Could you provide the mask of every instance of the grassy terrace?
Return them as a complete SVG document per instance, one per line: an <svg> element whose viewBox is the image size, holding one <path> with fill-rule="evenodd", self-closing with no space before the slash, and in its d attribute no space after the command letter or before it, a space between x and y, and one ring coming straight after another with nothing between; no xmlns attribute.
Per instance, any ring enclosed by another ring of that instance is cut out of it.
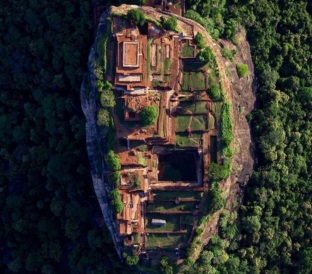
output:
<svg viewBox="0 0 312 274"><path fill-rule="evenodd" d="M189 138L187 133L177 133L176 136L176 145L180 147L198 147L201 143L201 139L202 138L198 139L193 138L195 137ZM192 136L194 135L193 133Z"/></svg>
<svg viewBox="0 0 312 274"><path fill-rule="evenodd" d="M196 101L195 103L192 101L181 101L179 105L180 106L186 109L187 110L182 113L188 113L186 112L190 111L194 113L207 113L206 102L207 101Z"/></svg>
<svg viewBox="0 0 312 274"><path fill-rule="evenodd" d="M215 127L215 120L213 116L211 114L209 117L208 126L208 130L214 129Z"/></svg>
<svg viewBox="0 0 312 274"><path fill-rule="evenodd" d="M206 129L207 129L207 116L205 115L193 115L192 118L191 125L191 129L195 131L202 131Z"/></svg>
<svg viewBox="0 0 312 274"><path fill-rule="evenodd" d="M191 117L190 115L181 115L176 118L176 127L177 131L185 131L187 130L190 123Z"/></svg>
<svg viewBox="0 0 312 274"><path fill-rule="evenodd" d="M182 90L187 91L191 88L194 90L204 90L206 86L205 81L205 75L201 72L193 72L185 73L184 71L182 81Z"/></svg>
<svg viewBox="0 0 312 274"><path fill-rule="evenodd" d="M205 89L205 77L203 73L199 72L191 72L189 75L189 86L193 88L195 90L201 90Z"/></svg>
<svg viewBox="0 0 312 274"><path fill-rule="evenodd" d="M189 41L188 41L183 45L182 52L182 56L186 58L193 58L194 56L194 47L193 47L189 45Z"/></svg>
<svg viewBox="0 0 312 274"><path fill-rule="evenodd" d="M205 115L179 115L181 116L177 116L176 123L176 128L178 132L182 132L187 130L190 125L191 130L196 131L202 131L207 129L208 127L207 120L207 116Z"/></svg>
<svg viewBox="0 0 312 274"><path fill-rule="evenodd" d="M217 102L213 102L212 106L212 110L215 115L215 116L217 120L217 122L218 124L221 118L221 111L223 103L224 102L219 101Z"/></svg>
<svg viewBox="0 0 312 274"><path fill-rule="evenodd" d="M191 211L196 210L196 207L197 203L195 202L181 202L178 204L177 204L174 202L156 202L147 205L147 211L159 211L163 212L170 211Z"/></svg>
<svg viewBox="0 0 312 274"><path fill-rule="evenodd" d="M179 247L184 243L186 243L188 239L188 235L186 234L181 234L171 235L173 234L167 235L163 235L149 234L151 235L147 236L147 240L146 247L150 249L153 249L158 247L167 248L175 248Z"/></svg>
<svg viewBox="0 0 312 274"><path fill-rule="evenodd" d="M203 194L202 192L189 192L171 191L158 191L153 193L155 194L154 199L155 201L160 200L169 200L174 199L177 197L182 199L183 198L201 199Z"/></svg>
<svg viewBox="0 0 312 274"><path fill-rule="evenodd" d="M209 76L209 84L210 86L214 84L217 85L219 85L219 80L214 69L210 69Z"/></svg>

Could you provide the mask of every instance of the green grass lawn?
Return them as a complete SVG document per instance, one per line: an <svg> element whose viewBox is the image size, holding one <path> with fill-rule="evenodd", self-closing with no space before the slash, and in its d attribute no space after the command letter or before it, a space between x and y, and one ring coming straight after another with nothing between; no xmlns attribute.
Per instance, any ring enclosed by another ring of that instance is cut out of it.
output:
<svg viewBox="0 0 312 274"><path fill-rule="evenodd" d="M189 125L191 117L190 115L181 115L177 117L176 122L176 131L186 131Z"/></svg>
<svg viewBox="0 0 312 274"><path fill-rule="evenodd" d="M193 101L181 101L179 105L180 106L183 108L185 108L191 111L191 112L195 112L195 103L194 105Z"/></svg>
<svg viewBox="0 0 312 274"><path fill-rule="evenodd" d="M148 204L147 207L147 211L159 211L163 212L170 211L192 211L196 209L196 202L181 202L178 204L177 204L174 202L154 202L156 203Z"/></svg>
<svg viewBox="0 0 312 274"><path fill-rule="evenodd" d="M193 47L189 45L189 41L188 41L183 45L182 52L182 57L189 58L193 58L194 56L194 47Z"/></svg>
<svg viewBox="0 0 312 274"><path fill-rule="evenodd" d="M191 72L189 75L189 86L195 90L201 90L205 89L205 77L203 73L199 72Z"/></svg>
<svg viewBox="0 0 312 274"><path fill-rule="evenodd" d="M216 117L217 121L218 124L221 118L221 111L223 103L224 102L213 102L212 106L212 110Z"/></svg>
<svg viewBox="0 0 312 274"><path fill-rule="evenodd" d="M187 191L183 192L179 191L156 191L155 190L154 195L155 193L154 200L163 200L167 199L169 200L174 199L177 197L183 199L181 198L186 198L201 199L203 192L191 192Z"/></svg>
<svg viewBox="0 0 312 274"><path fill-rule="evenodd" d="M214 84L217 85L219 85L219 80L214 69L210 69L209 76L208 75L209 79L208 77L209 80L209 84L210 86Z"/></svg>
<svg viewBox="0 0 312 274"><path fill-rule="evenodd" d="M184 134L178 133L180 134L176 134L176 145L180 147L197 147L198 145L198 143L193 140L194 139L188 138L188 134Z"/></svg>
<svg viewBox="0 0 312 274"><path fill-rule="evenodd" d="M182 244L187 242L188 239L187 234L177 234L173 235L173 234L168 235L164 234L165 235L153 234L149 234L151 235L147 236L147 240L146 247L150 249L157 248L157 247L168 248L174 248L178 247Z"/></svg>
<svg viewBox="0 0 312 274"><path fill-rule="evenodd" d="M137 154L137 160L138 164L139 164L145 167L147 166L147 159L144 157L143 156L139 151Z"/></svg>
<svg viewBox="0 0 312 274"><path fill-rule="evenodd" d="M182 90L187 91L188 91L189 87L188 83L189 81L189 75L187 73L183 73L182 84Z"/></svg>
<svg viewBox="0 0 312 274"><path fill-rule="evenodd" d="M215 127L215 120L213 116L211 114L209 117L208 126L208 130L214 129Z"/></svg>
<svg viewBox="0 0 312 274"><path fill-rule="evenodd" d="M198 113L207 113L208 111L206 107L206 103L207 105L206 101L196 101L195 104L195 111L193 112Z"/></svg>
<svg viewBox="0 0 312 274"><path fill-rule="evenodd" d="M193 115L191 125L191 129L194 130L203 130L207 129L206 120L206 115Z"/></svg>

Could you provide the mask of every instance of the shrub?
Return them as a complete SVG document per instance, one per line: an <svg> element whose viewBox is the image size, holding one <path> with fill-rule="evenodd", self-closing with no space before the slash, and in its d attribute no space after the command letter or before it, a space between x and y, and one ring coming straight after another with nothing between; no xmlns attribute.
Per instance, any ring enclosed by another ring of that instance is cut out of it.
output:
<svg viewBox="0 0 312 274"><path fill-rule="evenodd" d="M218 181L222 179L224 179L228 177L230 172L230 165L227 163L221 165L211 162L208 168L208 174L209 178L213 181Z"/></svg>
<svg viewBox="0 0 312 274"><path fill-rule="evenodd" d="M140 117L142 121L143 125L150 125L154 124L158 116L158 109L154 106L150 105L146 107L140 112Z"/></svg>
<svg viewBox="0 0 312 274"><path fill-rule="evenodd" d="M207 92L210 98L213 99L220 99L220 93L219 86L217 84L213 84L208 88Z"/></svg>
<svg viewBox="0 0 312 274"><path fill-rule="evenodd" d="M205 46L205 44L203 36L200 32L198 32L195 37L194 40L199 49L203 49Z"/></svg>
<svg viewBox="0 0 312 274"><path fill-rule="evenodd" d="M243 77L247 76L248 74L248 66L245 64L237 64L236 67L237 73L240 78Z"/></svg>
<svg viewBox="0 0 312 274"><path fill-rule="evenodd" d="M205 49L199 52L198 56L199 60L206 63L210 63L210 62L214 61L215 58L213 53L210 47L206 47Z"/></svg>
<svg viewBox="0 0 312 274"><path fill-rule="evenodd" d="M119 181L120 183L121 177L121 176L120 172L116 171L114 172L110 174L109 174L108 178L110 182L117 184Z"/></svg>
<svg viewBox="0 0 312 274"><path fill-rule="evenodd" d="M100 126L108 126L110 125L111 117L109 111L105 109L100 109L97 115L97 124Z"/></svg>
<svg viewBox="0 0 312 274"><path fill-rule="evenodd" d="M176 31L177 29L177 18L174 16L172 16L167 19L167 20L163 17L161 17L161 21L164 28L168 30Z"/></svg>
<svg viewBox="0 0 312 274"><path fill-rule="evenodd" d="M213 183L209 192L208 193L208 197L209 201L208 206L208 213L211 214L215 213L216 212L221 209L224 205L224 200L221 194L222 194L222 192L220 188L219 183Z"/></svg>
<svg viewBox="0 0 312 274"><path fill-rule="evenodd" d="M113 208L113 211L117 214L122 212L123 208L123 204L121 200L121 196L118 189L117 188L113 190L112 190L110 194L111 194L111 198L112 198L111 204Z"/></svg>
<svg viewBox="0 0 312 274"><path fill-rule="evenodd" d="M115 100L114 94L112 90L105 90L101 93L100 100L102 107L114 107L116 103Z"/></svg>
<svg viewBox="0 0 312 274"><path fill-rule="evenodd" d="M221 139L225 146L228 147L230 146L234 138L233 135L233 126L230 114L230 110L231 106L229 102L223 104L221 112Z"/></svg>
<svg viewBox="0 0 312 274"><path fill-rule="evenodd" d="M129 10L127 14L127 18L133 22L134 24L138 25L143 26L145 22L145 17L143 12L137 9L133 9Z"/></svg>
<svg viewBox="0 0 312 274"><path fill-rule="evenodd" d="M107 154L106 159L105 157L105 161L109 169L115 171L120 170L121 167L120 162L118 155L115 154L113 150L110 150Z"/></svg>
<svg viewBox="0 0 312 274"><path fill-rule="evenodd" d="M127 256L126 259L127 264L131 265L135 265L138 264L139 260L139 257L137 256Z"/></svg>

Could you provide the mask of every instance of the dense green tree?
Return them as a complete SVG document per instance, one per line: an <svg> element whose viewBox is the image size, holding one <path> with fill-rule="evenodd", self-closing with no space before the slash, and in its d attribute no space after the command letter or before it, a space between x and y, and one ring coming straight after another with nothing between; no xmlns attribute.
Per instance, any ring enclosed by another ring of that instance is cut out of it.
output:
<svg viewBox="0 0 312 274"><path fill-rule="evenodd" d="M121 200L121 196L118 189L116 188L113 190L112 190L110 194L111 194L111 198L112 198L111 204L115 213L117 214L118 213L120 214L122 212L123 208L124 207L122 202Z"/></svg>
<svg viewBox="0 0 312 274"><path fill-rule="evenodd" d="M220 188L219 183L212 183L210 190L208 193L208 204L207 209L209 214L212 214L216 212L221 209L224 205L224 200L222 196L222 192Z"/></svg>
<svg viewBox="0 0 312 274"><path fill-rule="evenodd" d="M207 91L208 94L210 98L215 100L220 98L220 92L219 85L215 84L211 84L213 85L210 85Z"/></svg>
<svg viewBox="0 0 312 274"><path fill-rule="evenodd" d="M200 51L198 55L199 60L205 63L209 63L215 60L215 57L210 47L206 47L206 48Z"/></svg>
<svg viewBox="0 0 312 274"><path fill-rule="evenodd" d="M197 32L197 34L195 36L194 40L199 49L203 49L205 47L205 43L203 35L199 32Z"/></svg>
<svg viewBox="0 0 312 274"><path fill-rule="evenodd" d="M127 18L133 22L134 24L138 25L143 26L145 22L145 16L143 12L138 9L132 9L127 12Z"/></svg>
<svg viewBox="0 0 312 274"><path fill-rule="evenodd" d="M106 126L108 127L110 125L111 121L111 116L108 110L101 108L98 113L97 116L97 124L100 126Z"/></svg>
<svg viewBox="0 0 312 274"><path fill-rule="evenodd" d="M158 116L158 110L156 106L148 105L150 106L145 107L140 113L140 117L143 125L151 125L155 123Z"/></svg>
<svg viewBox="0 0 312 274"><path fill-rule="evenodd" d="M168 30L176 31L177 29L177 18L175 16L171 16L167 19L166 19L163 17L161 17L161 21L164 28Z"/></svg>
<svg viewBox="0 0 312 274"><path fill-rule="evenodd" d="M119 183L121 179L121 175L120 172L116 171L110 174L109 175L108 177L110 182L117 184Z"/></svg>
<svg viewBox="0 0 312 274"><path fill-rule="evenodd" d="M120 164L120 160L117 154L115 154L113 150L110 150L107 154L105 158L105 161L107 165L110 170L115 171L120 170L121 166Z"/></svg>

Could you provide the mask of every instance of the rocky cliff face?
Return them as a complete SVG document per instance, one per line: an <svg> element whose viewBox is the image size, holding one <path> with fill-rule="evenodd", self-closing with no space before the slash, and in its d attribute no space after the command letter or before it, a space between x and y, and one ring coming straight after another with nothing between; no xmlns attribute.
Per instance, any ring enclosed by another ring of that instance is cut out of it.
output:
<svg viewBox="0 0 312 274"><path fill-rule="evenodd" d="M96 46L100 37L105 31L106 18L111 11L108 11L102 15L95 41L91 49L88 61L88 73L85 74L83 82L81 86L80 94L81 98L81 104L83 112L86 118L86 142L89 159L92 178L95 192L104 218L106 224L110 232L115 245L116 250L121 259L121 254L120 243L124 241L117 235L117 230L114 226L113 213L108 201L108 193L112 190L112 186L105 179L104 174L106 170L105 166L103 150L105 147L101 140L97 125L97 120L96 116L98 110L96 100L96 91L95 87L96 77L94 73L94 61L96 58ZM90 90L86 91L89 85Z"/></svg>
<svg viewBox="0 0 312 274"><path fill-rule="evenodd" d="M192 32L195 34L199 31L204 34L205 43L211 47L216 57L220 71L222 84L225 90L227 100L232 101L232 118L234 125L234 144L233 171L230 177L223 183L222 188L227 195L228 208L232 209L233 201L236 201L236 196L238 189L237 182L246 182L253 171L254 162L253 153L253 144L251 139L250 130L246 115L251 112L254 107L256 85L254 79L254 70L248 42L246 41L243 28L239 30L238 37L239 43L237 47L230 42L221 40L219 42L231 49L237 48L238 52L235 56L233 63L222 58L220 45L215 41L211 37L202 26L191 20L183 18L177 16L178 20L178 28L182 31L189 32L187 27L184 31L182 22L188 25L192 25ZM86 125L87 147L94 187L104 218L114 241L117 252L121 257L121 249L119 244L122 243L122 239L117 235L117 230L114 226L112 211L108 201L108 194L111 190L111 185L105 181L105 171L104 154L105 144L103 144L96 124L97 104L95 100L96 96L95 84L96 78L94 71L94 61L96 58L96 47L100 37L104 34L106 21L107 16L111 13L119 13L126 14L129 9L134 8L138 8L148 16L158 21L161 16L170 16L170 14L163 13L149 7L142 7L123 5L120 7L113 7L102 15L95 40L90 53L88 63L88 71L81 86L81 102L83 111L86 118ZM203 244L207 244L211 236L217 232L217 223L220 211L211 220L210 225L207 230L203 235ZM249 73L247 77L239 78L236 71L235 63L243 63L248 65ZM87 92L87 86L92 87Z"/></svg>

